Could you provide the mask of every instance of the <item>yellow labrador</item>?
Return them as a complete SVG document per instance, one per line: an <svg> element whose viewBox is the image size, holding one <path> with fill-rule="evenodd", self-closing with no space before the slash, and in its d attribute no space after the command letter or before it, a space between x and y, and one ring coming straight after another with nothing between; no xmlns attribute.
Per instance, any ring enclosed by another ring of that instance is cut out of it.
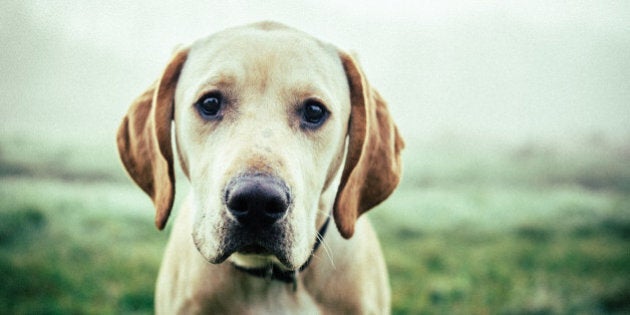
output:
<svg viewBox="0 0 630 315"><path fill-rule="evenodd" d="M400 152L404 144L382 98L369 84L356 61L349 55L308 35L276 23L265 22L226 30L198 41L176 52L157 81L132 104L119 129L117 139L121 159L131 177L151 198L156 208L156 226L163 230L171 211L174 197L174 161L171 143L171 126L173 121L176 149L183 172L191 184L191 191L176 219L158 277L155 302L157 314L245 314L388 313L390 309L390 292L386 268L378 241L368 220L359 216L387 198L398 184L401 170ZM337 229L327 228L331 216Z"/></svg>

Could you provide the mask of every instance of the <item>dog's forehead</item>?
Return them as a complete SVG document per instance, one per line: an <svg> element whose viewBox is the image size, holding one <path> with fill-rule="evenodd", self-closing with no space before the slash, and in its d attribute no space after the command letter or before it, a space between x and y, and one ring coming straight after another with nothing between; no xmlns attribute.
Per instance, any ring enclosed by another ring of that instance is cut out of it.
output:
<svg viewBox="0 0 630 315"><path fill-rule="evenodd" d="M347 94L347 80L339 56L337 48L329 44L324 43L305 33L274 23L260 23L241 27L228 29L196 41L191 47L184 71L182 80L195 80L185 84L191 87L195 86L199 87L210 82L218 80L217 76L224 80L254 78L259 81L263 78L271 78L302 86L316 85L320 88L333 89L332 94L341 93ZM241 82L249 84L253 82Z"/></svg>
<svg viewBox="0 0 630 315"><path fill-rule="evenodd" d="M322 61L335 62L339 60L336 48L317 39L304 32L275 23L265 22L227 29L196 41L191 48L191 53L199 57L209 59L225 57L233 59L244 55L251 59L257 56L272 57L293 57L290 59L299 59L316 57ZM316 64L319 60L309 60Z"/></svg>

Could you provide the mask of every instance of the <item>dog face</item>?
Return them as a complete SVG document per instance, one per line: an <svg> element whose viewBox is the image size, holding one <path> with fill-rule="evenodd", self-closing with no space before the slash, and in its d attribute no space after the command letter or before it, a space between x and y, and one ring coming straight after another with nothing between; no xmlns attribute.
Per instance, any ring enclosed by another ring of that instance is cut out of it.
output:
<svg viewBox="0 0 630 315"><path fill-rule="evenodd" d="M173 160L170 145L170 124L174 116L176 145L182 168L191 183L193 216L192 238L200 253L211 263L220 263L229 258L235 263L247 267L255 267L273 262L293 271L307 260L317 235L317 229L334 208L335 221L343 236L350 237L357 217L386 198L398 183L400 172L399 154L403 144L382 99L368 84L352 57L303 33L273 23L261 23L252 26L230 29L201 40L175 54L159 81L133 103L119 130L118 143L122 160L131 176L153 199L157 210L156 223L161 229L167 220L173 197Z"/></svg>
<svg viewBox="0 0 630 315"><path fill-rule="evenodd" d="M349 89L344 70L336 50L294 31L241 28L216 35L193 44L180 75L175 96L175 122L178 151L192 186L195 216L193 224L193 238L201 254L211 262L218 263L234 253L233 258L237 263L251 265L269 258L277 258L286 268L295 269L307 259L315 239L317 224L331 212L334 195L326 194L337 176L342 160L350 109Z"/></svg>

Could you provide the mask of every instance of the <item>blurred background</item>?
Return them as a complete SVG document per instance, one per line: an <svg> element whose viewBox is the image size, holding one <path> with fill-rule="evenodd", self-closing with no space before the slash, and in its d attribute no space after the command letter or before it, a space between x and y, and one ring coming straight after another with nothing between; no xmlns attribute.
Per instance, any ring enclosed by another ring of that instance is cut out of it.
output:
<svg viewBox="0 0 630 315"><path fill-rule="evenodd" d="M388 101L393 115L407 141L404 179L397 193L371 213L384 248L391 278L394 314L630 314L630 2L624 1L309 1L27 1L3 0L0 4L0 274L0 314L153 313L153 286L169 230L159 233L153 226L153 209L149 199L130 182L119 163L115 146L115 131L130 102L157 78L174 48L228 27L264 20L280 21L357 54L369 79ZM187 190L183 180L178 181L179 192Z"/></svg>

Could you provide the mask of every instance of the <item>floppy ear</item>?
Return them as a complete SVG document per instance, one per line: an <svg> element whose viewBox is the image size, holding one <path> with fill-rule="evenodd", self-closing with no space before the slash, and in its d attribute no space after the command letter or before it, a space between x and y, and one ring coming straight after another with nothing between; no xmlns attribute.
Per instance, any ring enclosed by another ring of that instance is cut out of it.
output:
<svg viewBox="0 0 630 315"><path fill-rule="evenodd" d="M351 104L351 110L348 134L349 138L346 160L335 202L334 211L335 221L342 237L349 238L353 235L355 222L360 215L384 201L393 191L399 182L401 174L401 166L400 151L404 148L404 143L390 115L385 102L375 89L370 86L356 61L348 54L341 52L340 56L349 84Z"/></svg>
<svg viewBox="0 0 630 315"><path fill-rule="evenodd" d="M174 179L173 156L171 141L171 125L173 114L174 95L180 73L188 54L188 50L181 50L175 53L159 79L132 103L118 130L117 137L117 143L120 157L128 173L138 186L151 197L156 209L155 223L158 229L163 229L169 216L174 201Z"/></svg>

